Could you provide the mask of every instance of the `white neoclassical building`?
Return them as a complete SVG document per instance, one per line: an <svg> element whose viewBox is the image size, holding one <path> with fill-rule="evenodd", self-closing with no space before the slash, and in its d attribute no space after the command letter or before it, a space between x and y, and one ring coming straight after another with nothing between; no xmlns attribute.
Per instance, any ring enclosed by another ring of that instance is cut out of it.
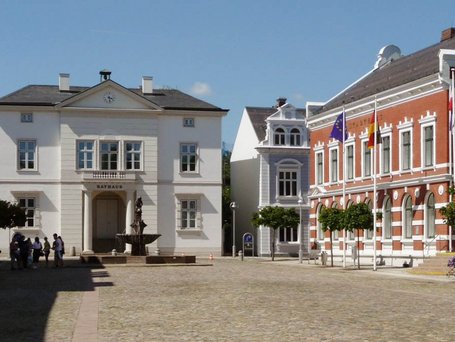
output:
<svg viewBox="0 0 455 342"><path fill-rule="evenodd" d="M30 85L0 98L0 168L0 199L18 202L27 212L26 227L0 231L0 249L7 250L8 240L15 231L21 231L26 237L61 235L68 250L75 248L76 252L107 252L113 249L124 249L115 238L116 233L128 232L133 221L135 199L141 196L143 203L143 218L146 224L145 233L158 233L162 235L150 248L159 248L162 253L190 253L198 255L219 254L221 250L221 122L227 111L174 89L154 89L152 77L142 77L142 87L133 89L124 87L110 79L110 72L102 71L100 83L90 87L70 86L70 74L59 74L59 85Z"/></svg>

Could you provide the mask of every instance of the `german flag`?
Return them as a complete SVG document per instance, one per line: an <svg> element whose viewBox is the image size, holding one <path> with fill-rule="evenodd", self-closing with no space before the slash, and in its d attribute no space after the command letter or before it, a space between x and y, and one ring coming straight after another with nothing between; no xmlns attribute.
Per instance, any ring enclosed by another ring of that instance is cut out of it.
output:
<svg viewBox="0 0 455 342"><path fill-rule="evenodd" d="M375 113L377 112L373 112L370 122L368 130L369 141L368 142L368 147L369 149L373 149L375 145L381 143L381 136L378 123L377 120L375 123ZM376 133L376 144L374 143L375 131Z"/></svg>

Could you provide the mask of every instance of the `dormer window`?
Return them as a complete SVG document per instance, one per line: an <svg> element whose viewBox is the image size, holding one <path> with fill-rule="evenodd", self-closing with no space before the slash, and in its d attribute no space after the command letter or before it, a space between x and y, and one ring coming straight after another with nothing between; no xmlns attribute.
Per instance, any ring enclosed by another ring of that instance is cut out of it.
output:
<svg viewBox="0 0 455 342"><path fill-rule="evenodd" d="M300 146L301 144L301 134L299 129L295 128L292 128L290 132L290 145L293 146Z"/></svg>
<svg viewBox="0 0 455 342"><path fill-rule="evenodd" d="M285 145L285 133L284 129L280 128L277 128L274 133L274 145Z"/></svg>

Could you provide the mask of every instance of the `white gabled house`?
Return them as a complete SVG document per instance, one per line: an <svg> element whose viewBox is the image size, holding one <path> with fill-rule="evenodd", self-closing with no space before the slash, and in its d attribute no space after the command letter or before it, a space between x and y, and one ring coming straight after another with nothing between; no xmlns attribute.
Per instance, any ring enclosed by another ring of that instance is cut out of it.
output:
<svg viewBox="0 0 455 342"><path fill-rule="evenodd" d="M68 249L79 252L104 252L124 249L115 238L116 233L128 232L133 221L135 199L139 197L143 200L143 218L147 225L144 233L158 233L162 235L150 248L159 248L162 253L193 253L198 255L221 254L221 122L227 111L173 89L154 89L152 77L143 77L142 88L126 88L110 79L110 72L102 71L104 80L92 87L70 87L68 74L60 74L58 86L30 85L0 98L0 156L4 162L0 166L0 199L19 202L27 211L27 223L25 228L14 228L12 232L0 230L0 249L7 250L9 237L17 230L28 236L42 238L57 233L62 236Z"/></svg>
<svg viewBox="0 0 455 342"><path fill-rule="evenodd" d="M256 238L256 254L265 256L270 254L272 239L276 239L277 253L292 255L297 254L301 245L304 253L308 253L309 235L309 208L307 199L309 186L309 148L305 109L298 109L290 104L286 103L286 99L279 98L276 107L245 107L234 145L231 158L231 177L232 197L236 204L236 250L241 249L243 234L247 232L253 233ZM251 224L251 218L254 213L266 206L280 206L288 208L295 208L301 215L302 237L298 233L299 229L285 229L277 232L277 236L270 236L271 230L267 227L261 227L256 230Z"/></svg>

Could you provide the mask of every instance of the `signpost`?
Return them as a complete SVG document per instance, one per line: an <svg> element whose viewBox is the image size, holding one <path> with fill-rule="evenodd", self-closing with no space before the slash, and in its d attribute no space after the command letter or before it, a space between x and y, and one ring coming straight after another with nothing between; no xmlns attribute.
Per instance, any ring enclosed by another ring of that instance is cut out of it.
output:
<svg viewBox="0 0 455 342"><path fill-rule="evenodd" d="M242 243L244 244L242 245L243 255L246 256L246 251L249 251L251 256L254 256L254 236L250 233L246 232L243 236Z"/></svg>

